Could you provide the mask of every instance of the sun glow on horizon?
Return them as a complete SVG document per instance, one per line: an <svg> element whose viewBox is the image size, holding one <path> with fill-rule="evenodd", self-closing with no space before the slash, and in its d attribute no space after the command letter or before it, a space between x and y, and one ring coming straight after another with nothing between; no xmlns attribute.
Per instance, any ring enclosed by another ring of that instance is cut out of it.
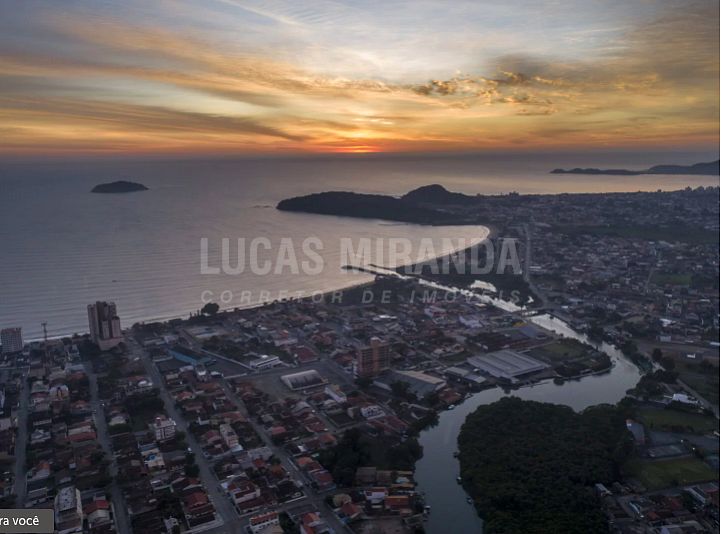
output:
<svg viewBox="0 0 721 534"><path fill-rule="evenodd" d="M320 7L281 2L267 5L179 1L170 13L165 5L130 2L122 13L112 7L79 0L74 9L48 4L0 5L0 84L1 154L233 153L355 153L629 147L718 146L719 135L719 5L701 0L686 2L657 0L642 4L582 2L584 9L569 9L566 1L534 5L534 25L528 25L527 6L516 0L505 6L459 0L443 6L395 4L365 8L332 0Z"/></svg>

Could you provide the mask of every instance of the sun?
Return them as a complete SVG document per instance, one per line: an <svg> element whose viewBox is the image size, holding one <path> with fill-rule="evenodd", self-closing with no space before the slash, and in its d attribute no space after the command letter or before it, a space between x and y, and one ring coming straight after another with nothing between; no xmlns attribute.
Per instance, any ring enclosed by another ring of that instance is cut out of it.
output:
<svg viewBox="0 0 721 534"><path fill-rule="evenodd" d="M377 146L367 145L350 145L336 148L334 152L341 153L375 153L380 151Z"/></svg>

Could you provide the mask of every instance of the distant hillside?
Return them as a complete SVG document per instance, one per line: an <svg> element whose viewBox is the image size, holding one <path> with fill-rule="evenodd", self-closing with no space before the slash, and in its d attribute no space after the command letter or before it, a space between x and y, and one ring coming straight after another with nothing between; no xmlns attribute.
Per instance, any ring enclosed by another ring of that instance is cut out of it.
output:
<svg viewBox="0 0 721 534"><path fill-rule="evenodd" d="M423 186L409 192L401 197L403 200L418 203L443 204L454 205L464 205L473 204L479 202L481 197L476 197L454 192L450 192L441 185L436 184Z"/></svg>
<svg viewBox="0 0 721 534"><path fill-rule="evenodd" d="M720 169L720 160L702 163L697 163L689 166L677 165L660 165L654 166L647 170L647 174L680 174L703 175L719 175Z"/></svg>
<svg viewBox="0 0 721 534"><path fill-rule="evenodd" d="M698 163L691 165L657 165L645 170L608 169L588 168L580 168L566 169L558 168L551 171L552 174L578 174L601 175L637 175L660 174L683 175L719 175L720 168L719 159L717 161Z"/></svg>
<svg viewBox="0 0 721 534"><path fill-rule="evenodd" d="M94 187L91 191L93 193L123 193L141 191L145 191L149 189L142 184L128 181L121 180L108 183L100 184Z"/></svg>
<svg viewBox="0 0 721 534"><path fill-rule="evenodd" d="M313 194L282 200L277 206L278 210L330 215L382 219L423 224L441 224L451 222L454 218L453 214L430 208L420 206L415 203L404 198L399 199L391 196L332 191Z"/></svg>

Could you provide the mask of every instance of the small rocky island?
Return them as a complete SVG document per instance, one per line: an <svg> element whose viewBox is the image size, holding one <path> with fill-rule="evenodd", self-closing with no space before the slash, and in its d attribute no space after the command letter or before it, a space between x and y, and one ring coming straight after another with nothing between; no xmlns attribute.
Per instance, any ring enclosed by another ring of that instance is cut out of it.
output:
<svg viewBox="0 0 721 534"><path fill-rule="evenodd" d="M552 174L577 174L600 175L656 175L660 174L675 175L714 175L718 176L720 168L719 160L714 161L698 163L691 165L657 165L644 170L610 169L586 168L580 168L566 169L558 168L551 171Z"/></svg>
<svg viewBox="0 0 721 534"><path fill-rule="evenodd" d="M149 189L145 185L130 181L121 180L97 185L90 191L93 193L125 193L141 191L145 191Z"/></svg>

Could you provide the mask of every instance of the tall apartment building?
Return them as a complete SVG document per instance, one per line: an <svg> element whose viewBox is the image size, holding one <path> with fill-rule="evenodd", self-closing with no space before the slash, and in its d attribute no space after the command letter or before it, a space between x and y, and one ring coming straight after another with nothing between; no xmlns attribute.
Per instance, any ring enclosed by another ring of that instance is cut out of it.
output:
<svg viewBox="0 0 721 534"><path fill-rule="evenodd" d="M374 377L385 371L390 369L391 352L389 344L376 337L371 338L369 346L358 349L354 369L355 376L359 377L370 378Z"/></svg>
<svg viewBox="0 0 721 534"><path fill-rule="evenodd" d="M117 314L116 306L114 302L107 302L99 301L95 303L88 305L88 316L90 335L93 342L99 346L101 350L108 350L119 344L123 339L121 329L120 320Z"/></svg>
<svg viewBox="0 0 721 534"><path fill-rule="evenodd" d="M4 328L0 332L0 343L2 346L2 354L8 354L16 352L21 352L23 349L23 344L22 331L20 327Z"/></svg>

